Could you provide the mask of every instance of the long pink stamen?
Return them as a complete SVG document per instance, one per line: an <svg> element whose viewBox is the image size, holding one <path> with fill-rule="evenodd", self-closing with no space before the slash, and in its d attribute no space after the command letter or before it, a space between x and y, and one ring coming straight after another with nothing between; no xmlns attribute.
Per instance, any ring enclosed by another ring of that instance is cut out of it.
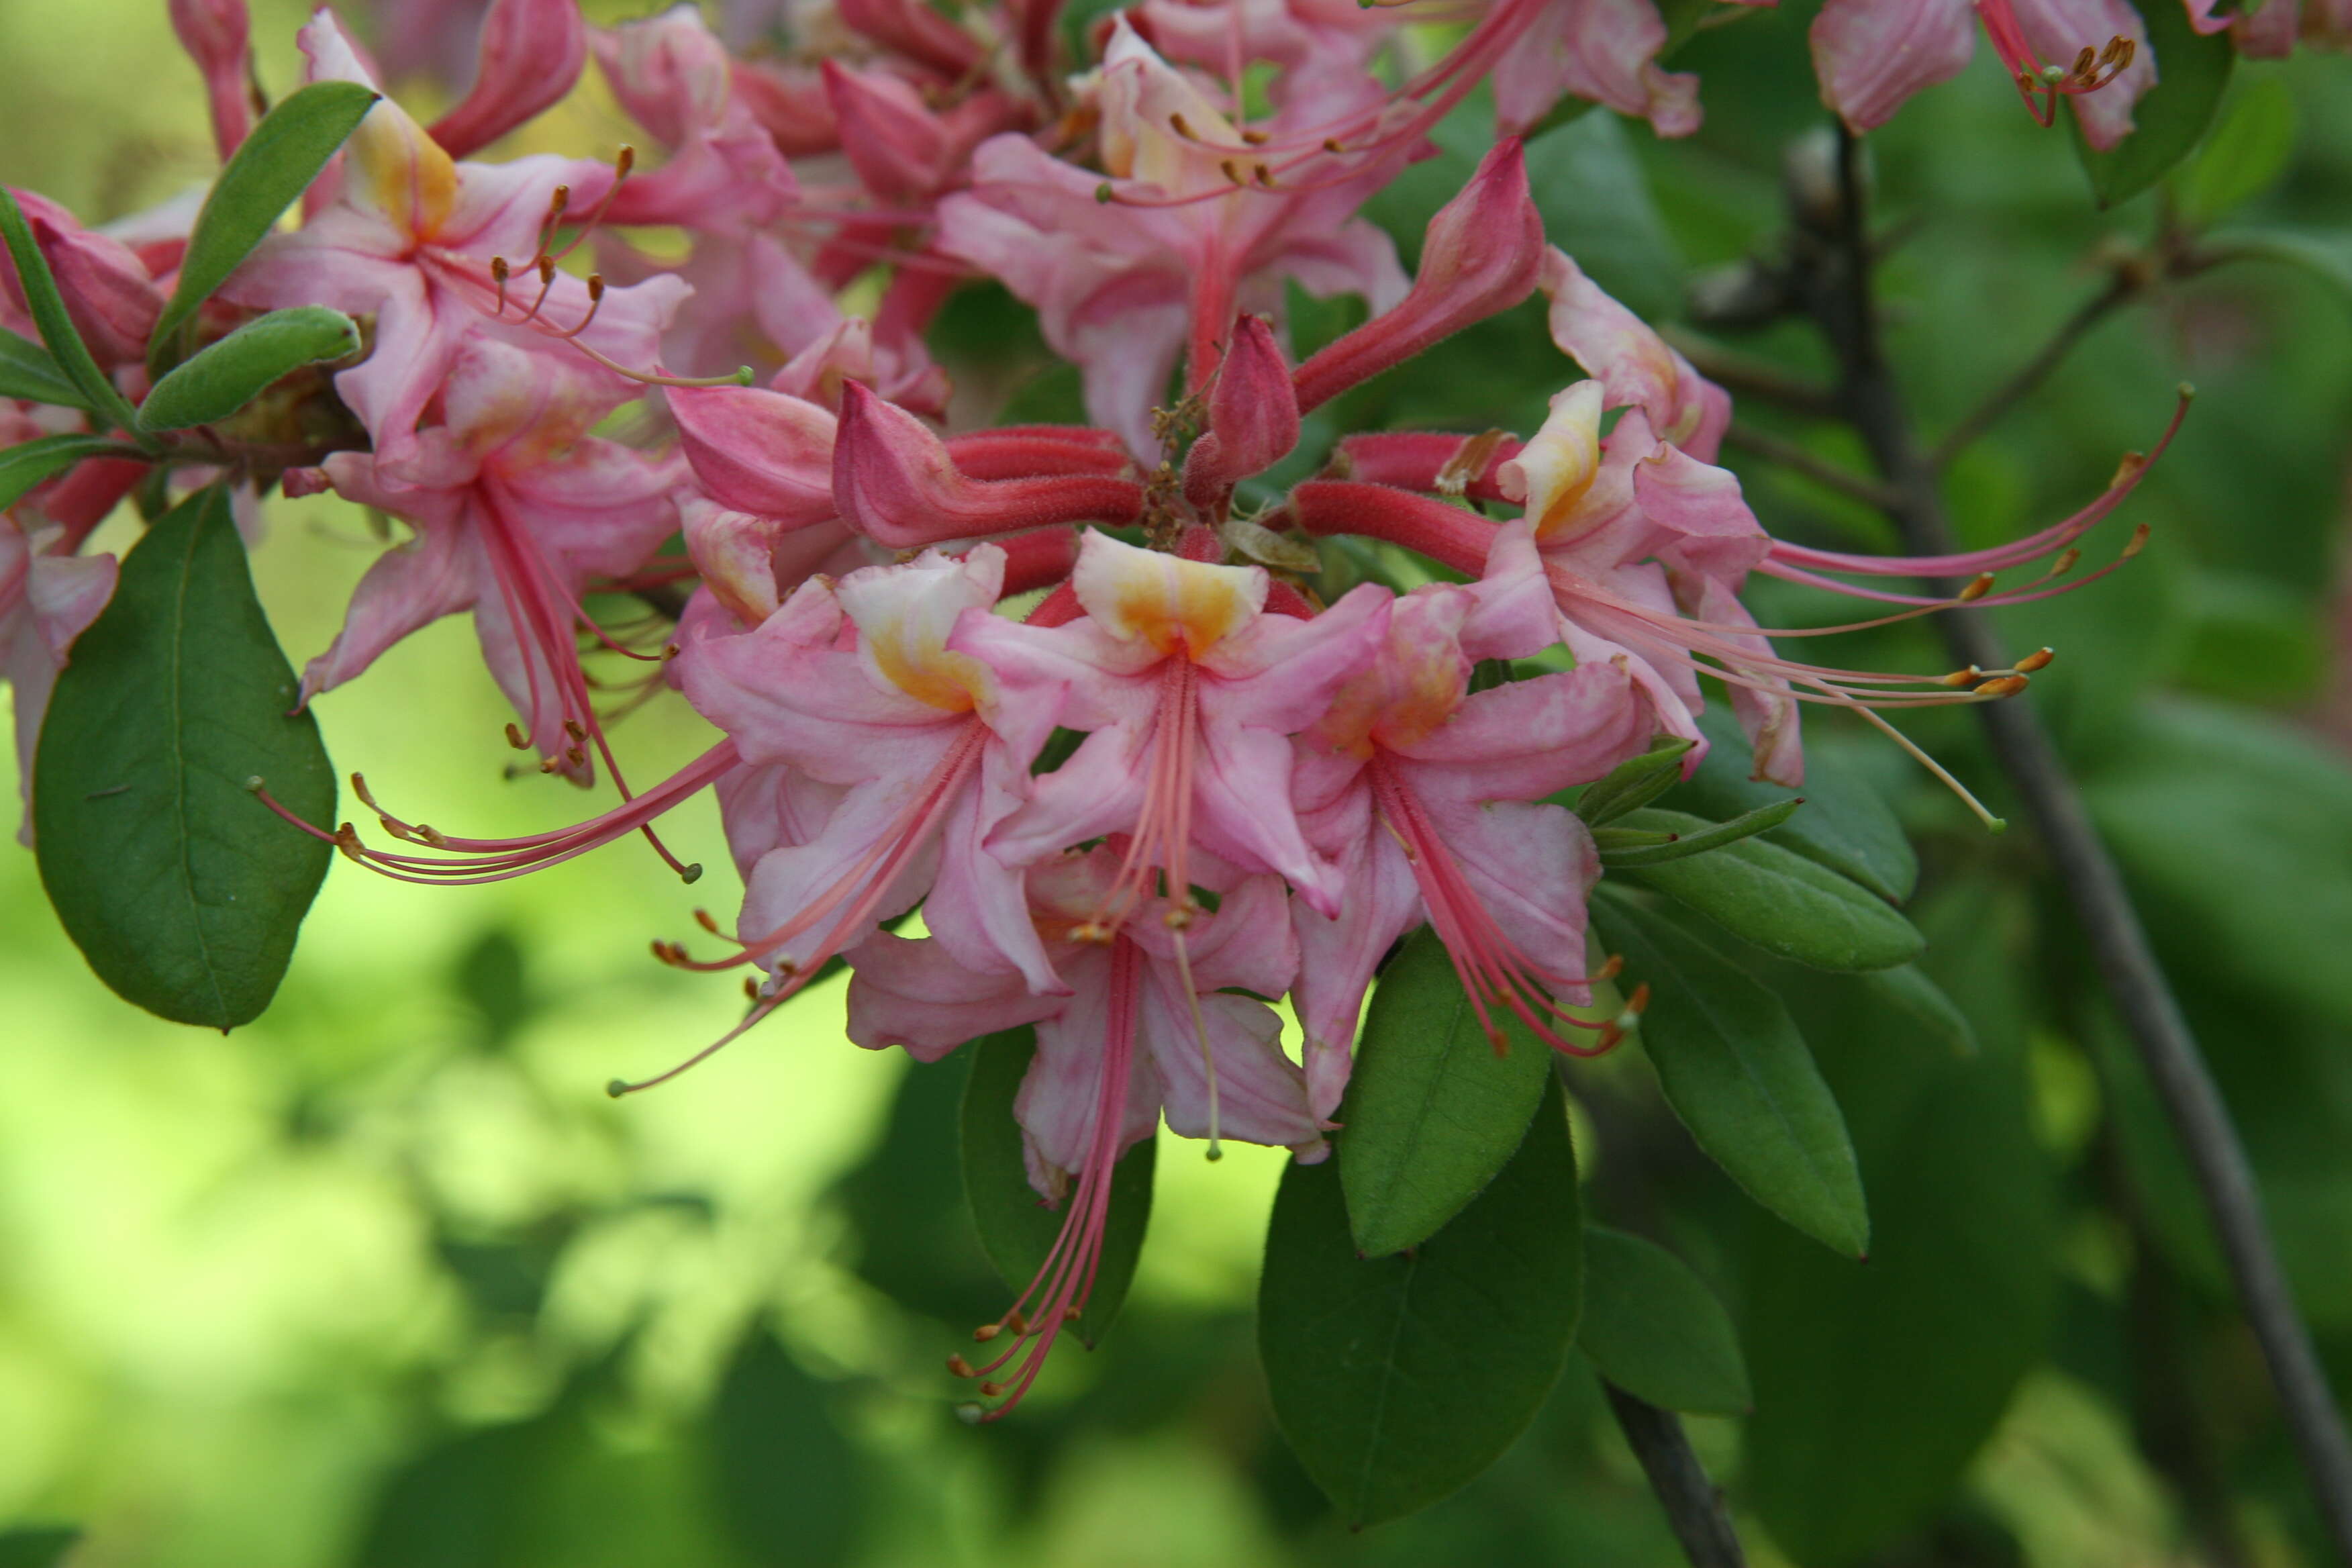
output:
<svg viewBox="0 0 2352 1568"><path fill-rule="evenodd" d="M298 828L332 843L356 861L391 879L425 885L474 885L501 880L566 861L635 832L716 781L740 762L732 742L724 740L661 784L593 819L546 833L500 840L451 837L423 824L409 824L381 811L361 774L352 775L353 790L394 837L448 852L438 856L411 855L367 847L348 823L338 833L327 833L291 813L269 794L263 781L255 781L254 792L266 806ZM682 871L698 875L699 867L686 867Z"/></svg>
<svg viewBox="0 0 2352 1568"><path fill-rule="evenodd" d="M1003 1320L982 1330L980 1337L990 1340L1007 1326L1014 1328L1014 1342L983 1366L971 1367L960 1357L950 1360L950 1371L981 1380L982 1394L1003 1401L977 1416L984 1421L1001 1418L1019 1403L1042 1370L1065 1323L1081 1314L1090 1297L1101 1260L1114 1174L1120 1154L1138 1018L1141 955L1133 942L1119 936L1112 944L1103 1064L1091 1135L1061 1228L1045 1263ZM1022 1363L1008 1384L987 1380L1018 1357Z"/></svg>
<svg viewBox="0 0 2352 1568"><path fill-rule="evenodd" d="M1506 1008L1548 1047L1569 1055L1588 1058L1603 1054L1616 1045L1622 1025L1584 1021L1567 1013L1549 994L1535 963L1501 929L1427 816L1424 806L1377 752L1367 768L1381 818L1403 847L1433 925L1444 946L1483 1030L1500 1052L1507 1039L1489 1007ZM1599 1038L1588 1047L1562 1038L1554 1024L1595 1032Z"/></svg>

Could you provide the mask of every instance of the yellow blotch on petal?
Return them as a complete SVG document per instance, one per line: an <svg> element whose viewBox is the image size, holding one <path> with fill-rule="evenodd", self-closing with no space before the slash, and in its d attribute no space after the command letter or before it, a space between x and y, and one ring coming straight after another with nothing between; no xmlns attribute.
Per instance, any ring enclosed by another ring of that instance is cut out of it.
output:
<svg viewBox="0 0 2352 1568"><path fill-rule="evenodd" d="M1572 523L1601 468L1600 421L1602 411L1602 387L1596 380L1579 381L1552 398L1547 422L1514 459L1501 466L1497 476L1507 495L1522 501L1538 540L1556 537Z"/></svg>
<svg viewBox="0 0 2352 1568"><path fill-rule="evenodd" d="M371 110L347 144L347 179L352 198L381 210L389 219L420 242L431 242L447 221L457 204L458 179L456 163L406 111L386 98Z"/></svg>
<svg viewBox="0 0 2352 1568"><path fill-rule="evenodd" d="M1143 641L1162 657L1181 652L1196 660L1224 638L1252 625L1261 613L1267 591L1267 574L1256 567L1213 565L1139 549L1098 533L1087 535L1073 580L1079 603L1104 630L1121 640Z"/></svg>

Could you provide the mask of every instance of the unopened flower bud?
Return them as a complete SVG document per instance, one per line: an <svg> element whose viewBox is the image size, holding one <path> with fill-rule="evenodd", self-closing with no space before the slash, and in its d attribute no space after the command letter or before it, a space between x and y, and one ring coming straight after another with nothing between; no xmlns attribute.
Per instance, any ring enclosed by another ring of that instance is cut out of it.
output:
<svg viewBox="0 0 2352 1568"><path fill-rule="evenodd" d="M1295 449L1300 435L1300 416L1287 363L1266 320L1251 315L1240 317L1208 396L1208 429L1191 447L1184 468L1184 493L1195 506L1206 506L1244 479L1263 471Z"/></svg>
<svg viewBox="0 0 2352 1568"><path fill-rule="evenodd" d="M1492 148L1460 193L1431 219L1412 289L1395 308L1336 341L1299 367L1294 378L1302 412L1487 316L1513 307L1535 289L1544 255L1543 224L1529 194L1522 144L1513 138Z"/></svg>
<svg viewBox="0 0 2352 1568"><path fill-rule="evenodd" d="M1087 471L998 480L971 479L958 469L946 444L917 418L856 383L845 384L833 464L833 494L839 514L852 529L892 548L909 549L952 540L1071 522L1129 522L1142 511L1142 488L1132 480Z"/></svg>
<svg viewBox="0 0 2352 1568"><path fill-rule="evenodd" d="M523 124L564 97L576 82L587 58L588 32L576 0L494 0L481 23L476 79L466 98L430 128L431 136L454 157L463 157Z"/></svg>

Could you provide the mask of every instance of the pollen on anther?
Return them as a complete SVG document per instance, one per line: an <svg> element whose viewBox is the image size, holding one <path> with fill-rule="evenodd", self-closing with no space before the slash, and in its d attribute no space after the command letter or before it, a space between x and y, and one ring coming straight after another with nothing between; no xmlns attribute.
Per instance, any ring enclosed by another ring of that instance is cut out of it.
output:
<svg viewBox="0 0 2352 1568"><path fill-rule="evenodd" d="M520 731L516 723L509 721L505 725L505 734L509 746L518 751L528 750L530 744L530 741Z"/></svg>
<svg viewBox="0 0 2352 1568"><path fill-rule="evenodd" d="M950 1355L947 1361L947 1366L951 1374L962 1378L971 1378L976 1376L977 1373L968 1361L959 1353Z"/></svg>
<svg viewBox="0 0 2352 1568"><path fill-rule="evenodd" d="M1965 603L1973 602L1990 593L1995 584L1995 578L1991 573L1980 574L1962 589L1957 596L1959 601Z"/></svg>
<svg viewBox="0 0 2352 1568"><path fill-rule="evenodd" d="M2044 668L2055 659L2054 649L2045 646L2035 652L2017 660L2014 667L2017 671L2029 674Z"/></svg>
<svg viewBox="0 0 2352 1568"><path fill-rule="evenodd" d="M1003 1333L1003 1324L982 1324L973 1331L972 1337L975 1342L983 1343L991 1342Z"/></svg>

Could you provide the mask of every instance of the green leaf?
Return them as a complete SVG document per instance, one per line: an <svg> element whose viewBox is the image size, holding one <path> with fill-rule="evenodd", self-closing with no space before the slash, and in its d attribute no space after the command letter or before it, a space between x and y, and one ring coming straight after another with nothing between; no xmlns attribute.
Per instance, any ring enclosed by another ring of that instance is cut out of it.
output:
<svg viewBox="0 0 2352 1568"><path fill-rule="evenodd" d="M1639 1036L1669 1103L1696 1142L1750 1196L1804 1233L1852 1258L1864 1255L1871 1226L1853 1152L1842 1115L1782 1001L1748 973L1664 913L1604 888L1591 905L1591 916L1609 948L1623 956L1627 977L1652 988Z"/></svg>
<svg viewBox="0 0 2352 1568"><path fill-rule="evenodd" d="M1028 1181L1013 1102L1034 1052L1034 1030L1026 1026L983 1037L973 1047L975 1058L962 1103L961 1148L965 1192L982 1246L1006 1285L1016 1292L1025 1289L1044 1266L1062 1228L1066 1209L1046 1206ZM1097 1275L1087 1307L1069 1326L1090 1349L1097 1345L1118 1315L1139 1259L1151 1206L1157 1142L1148 1138L1123 1155L1114 1172Z"/></svg>
<svg viewBox="0 0 2352 1568"><path fill-rule="evenodd" d="M1925 945L1916 931L1899 911L1851 881L1774 844L1748 837L1705 856L1631 868L1622 874L1704 913L1735 935L1779 956L1822 969L1846 971L1888 968L1913 961ZM1696 837L1717 826L1679 812L1653 808L1628 819L1630 825Z"/></svg>
<svg viewBox="0 0 2352 1568"><path fill-rule="evenodd" d="M1749 1380L1732 1323L1722 1305L1694 1272L1672 1253L1644 1239L1597 1226L1588 1226L1584 1237L1585 1300L1577 1344L1607 1380L1654 1406L1684 1412L1730 1415L1746 1414L1753 1405Z"/></svg>
<svg viewBox="0 0 2352 1568"><path fill-rule="evenodd" d="M1892 902L1909 898L1917 881L1917 858L1894 812L1875 788L1841 763L1837 748L1816 743L1808 746L1802 795L1805 809L1767 835L1772 841L1856 882ZM1732 717L1712 704L1697 721L1711 742L1708 754L1668 804L1720 821L1787 797L1793 792L1753 778L1752 752Z"/></svg>
<svg viewBox="0 0 2352 1568"><path fill-rule="evenodd" d="M286 374L308 365L337 360L358 353L362 345L358 326L349 316L322 307L308 306L271 312L244 325L183 362L158 381L139 409L139 425L148 431L175 430L226 419Z"/></svg>
<svg viewBox="0 0 2352 1568"><path fill-rule="evenodd" d="M173 293L158 320L147 351L150 369L160 372L185 351L179 335L203 303L252 252L293 202L299 197L370 110L379 95L356 82L323 81L306 85L279 102L250 132L215 182L195 220Z"/></svg>
<svg viewBox="0 0 2352 1568"><path fill-rule="evenodd" d="M1357 1249L1370 1257L1383 1257L1426 1240L1482 1191L1519 1145L1549 1075L1552 1052L1507 1012L1497 1016L1511 1047L1498 1057L1434 931L1425 928L1412 938L1379 980L1342 1108L1337 1155Z"/></svg>
<svg viewBox="0 0 2352 1568"><path fill-rule="evenodd" d="M43 346L13 331L0 328L0 396L89 410L92 401L77 386Z"/></svg>
<svg viewBox="0 0 2352 1568"><path fill-rule="evenodd" d="M1805 802L1791 796L1721 823L1706 825L1696 831L1686 831L1678 821L1667 822L1682 814L1645 811L1628 815L1626 829L1602 828L1595 837L1603 865L1611 869L1635 868L1666 864L1720 849L1766 832L1790 819Z"/></svg>
<svg viewBox="0 0 2352 1568"><path fill-rule="evenodd" d="M1958 1057L1974 1055L1979 1047L1974 1029L1959 1006L1916 965L1909 964L1853 975L1849 981L1868 994L1873 1003Z"/></svg>
<svg viewBox="0 0 2352 1568"><path fill-rule="evenodd" d="M856 1453L825 1408L825 1386L800 1368L762 1325L748 1335L720 1384L711 1418L713 1471L721 1517L749 1562L769 1568L832 1568L851 1560L862 1510Z"/></svg>
<svg viewBox="0 0 2352 1568"><path fill-rule="evenodd" d="M134 417L130 405L96 362L71 321L49 268L12 192L0 185L0 233L15 264L27 310L56 367L79 392L86 406L100 417L129 430Z"/></svg>
<svg viewBox="0 0 2352 1568"><path fill-rule="evenodd" d="M2184 8L2170 0L2140 0L2136 4L2160 68L2160 79L2133 104L2134 131L2104 153L2090 146L2076 118L2069 116L2074 145L2102 208L2112 206L2149 188L2191 152L2210 124L2223 95L2237 52L2227 32L2200 37L2190 25Z"/></svg>
<svg viewBox="0 0 2352 1568"><path fill-rule="evenodd" d="M2270 187L2284 174L2294 145L2296 111L2294 97L2284 82L2272 77L2252 82L2226 107L2201 152L2179 176L2178 190L2179 217L2192 228L2205 228Z"/></svg>
<svg viewBox="0 0 2352 1568"><path fill-rule="evenodd" d="M1575 800L1573 808L1589 827L1598 828L1649 803L1677 783L1683 756L1691 749L1692 742L1681 737L1660 736L1645 752L1621 764L1599 781L1584 788Z"/></svg>
<svg viewBox="0 0 2352 1568"><path fill-rule="evenodd" d="M13 506L39 484L89 457L135 455L131 448L110 437L79 433L44 437L0 450L0 509Z"/></svg>
<svg viewBox="0 0 2352 1568"><path fill-rule="evenodd" d="M2249 989L2288 999L2342 1024L2352 1024L2352 967L2343 961L2342 934L2352 928L2352 773L2340 757L2284 722L2211 704L2175 700L2149 709L2133 744L2084 782L2085 801L2137 897L2149 928L2179 963L2213 969Z"/></svg>
<svg viewBox="0 0 2352 1568"><path fill-rule="evenodd" d="M2263 259L2296 267L2330 285L2352 301L2352 231L2265 226L2233 229L2210 237L2204 250L2218 259Z"/></svg>
<svg viewBox="0 0 2352 1568"><path fill-rule="evenodd" d="M1427 1243L1399 1257L1364 1259L1355 1252L1339 1173L1328 1164L1289 1166L1276 1199L1259 1296L1259 1347L1276 1417L1300 1462L1353 1527L1411 1514L1449 1495L1491 1464L1528 1425L1558 1380L1575 1336L1580 1301L1579 1193L1562 1095L1554 1079L1516 1154L1480 1195Z"/></svg>
<svg viewBox="0 0 2352 1568"><path fill-rule="evenodd" d="M68 1526L23 1527L0 1531L0 1568L57 1568L82 1536L79 1528Z"/></svg>
<svg viewBox="0 0 2352 1568"><path fill-rule="evenodd" d="M1836 986L1821 988L1833 1006L1802 1015L1849 1120L1872 1204L1875 1243L1866 1268L1839 1263L1772 1226L1756 1226L1744 1252L1743 1328L1757 1403L1743 1450L1756 1509L1788 1557L1813 1568L1874 1562L1942 1510L2008 1405L2011 1392L2048 1348L2058 1300L2058 1192L2028 1120L2020 976L2029 971L2001 906L1975 896L1939 900L1921 915L1937 939L1937 976L1967 1001L1986 1048L1974 1058L1890 1049L1870 1016L1835 1004Z"/></svg>
<svg viewBox="0 0 2352 1568"><path fill-rule="evenodd" d="M274 994L331 855L330 845L278 819L247 788L257 776L288 808L320 828L332 828L336 782L310 714L292 713L298 685L257 600L225 489L210 487L173 510L129 552L110 605L78 640L47 710L35 764L34 819L41 879L65 928L102 980L125 998L166 1018L225 1029L257 1017Z"/></svg>

